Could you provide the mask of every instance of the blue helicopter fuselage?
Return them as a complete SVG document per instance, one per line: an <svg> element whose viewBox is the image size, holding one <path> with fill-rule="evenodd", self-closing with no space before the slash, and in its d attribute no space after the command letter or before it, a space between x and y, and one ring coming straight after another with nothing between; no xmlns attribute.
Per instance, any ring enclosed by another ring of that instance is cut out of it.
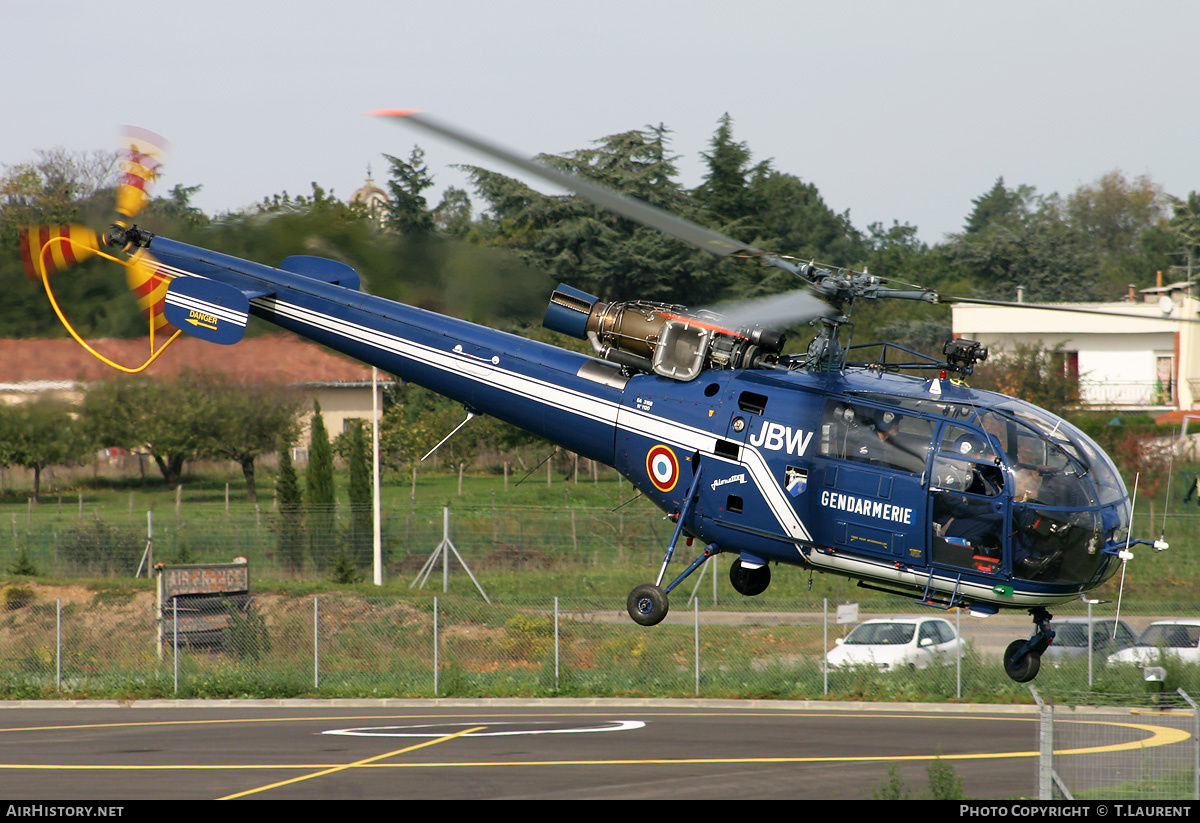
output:
<svg viewBox="0 0 1200 823"><path fill-rule="evenodd" d="M468 409L515 424L578 454L614 467L664 511L681 515L684 532L753 566L779 562L856 578L881 588L948 605L968 605L985 611L1067 601L1104 581L1115 569L1114 551L1126 535L1128 501L1124 486L1108 457L1078 429L1029 404L954 383L860 368L829 372L782 368L708 369L689 381L629 371L600 359L359 292L351 269L332 263L329 270L297 265L289 272L154 236L148 248L170 277L203 277L241 292L258 317L456 400Z"/></svg>

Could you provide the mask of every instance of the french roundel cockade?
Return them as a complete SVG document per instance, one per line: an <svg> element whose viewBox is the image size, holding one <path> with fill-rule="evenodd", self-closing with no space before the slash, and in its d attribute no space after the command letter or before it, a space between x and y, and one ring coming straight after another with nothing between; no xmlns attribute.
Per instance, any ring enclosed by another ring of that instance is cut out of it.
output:
<svg viewBox="0 0 1200 823"><path fill-rule="evenodd" d="M677 484L679 477L679 462L673 450L662 444L653 447L647 452L646 463L647 472L652 483L661 492L671 492Z"/></svg>

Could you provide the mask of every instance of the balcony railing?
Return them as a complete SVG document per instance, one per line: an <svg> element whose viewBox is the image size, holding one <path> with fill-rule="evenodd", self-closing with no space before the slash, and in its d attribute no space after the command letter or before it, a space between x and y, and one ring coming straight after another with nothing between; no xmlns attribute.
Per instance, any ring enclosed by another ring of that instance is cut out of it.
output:
<svg viewBox="0 0 1200 823"><path fill-rule="evenodd" d="M1094 407L1170 407L1175 405L1176 400L1172 384L1154 381L1134 382L1123 382L1088 380L1081 380L1079 382L1081 405Z"/></svg>

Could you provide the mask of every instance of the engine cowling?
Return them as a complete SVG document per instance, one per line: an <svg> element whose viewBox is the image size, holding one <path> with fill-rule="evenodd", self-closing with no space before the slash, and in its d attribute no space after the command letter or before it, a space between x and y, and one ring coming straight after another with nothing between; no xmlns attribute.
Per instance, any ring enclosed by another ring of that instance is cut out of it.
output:
<svg viewBox="0 0 1200 823"><path fill-rule="evenodd" d="M707 368L762 368L771 366L787 339L782 333L760 327L731 329L717 313L649 301L601 302L597 297L561 283L552 294L543 323L546 328L590 342L597 356L626 367L682 381L692 380Z"/></svg>

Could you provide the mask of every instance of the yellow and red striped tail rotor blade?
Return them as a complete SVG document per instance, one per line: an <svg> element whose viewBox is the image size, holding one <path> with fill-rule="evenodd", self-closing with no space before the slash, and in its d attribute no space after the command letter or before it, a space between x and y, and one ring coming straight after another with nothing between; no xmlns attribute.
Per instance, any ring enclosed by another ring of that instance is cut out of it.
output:
<svg viewBox="0 0 1200 823"><path fill-rule="evenodd" d="M177 330L165 319L164 313L165 297L171 279L160 272L158 261L142 250L127 263L126 270L127 285L134 294L138 305L149 321L152 335L171 334Z"/></svg>
<svg viewBox="0 0 1200 823"><path fill-rule="evenodd" d="M121 166L122 170L117 193L117 212L128 219L136 216L149 201L148 185L158 177L166 148L166 141L154 133L135 127L125 127L123 131L123 148L121 154Z"/></svg>
<svg viewBox="0 0 1200 823"><path fill-rule="evenodd" d="M48 275L54 275L71 267L100 251L98 234L88 227L77 224L60 224L56 225L39 225L22 227L19 231L20 251L27 275L32 280L41 280L43 265Z"/></svg>

